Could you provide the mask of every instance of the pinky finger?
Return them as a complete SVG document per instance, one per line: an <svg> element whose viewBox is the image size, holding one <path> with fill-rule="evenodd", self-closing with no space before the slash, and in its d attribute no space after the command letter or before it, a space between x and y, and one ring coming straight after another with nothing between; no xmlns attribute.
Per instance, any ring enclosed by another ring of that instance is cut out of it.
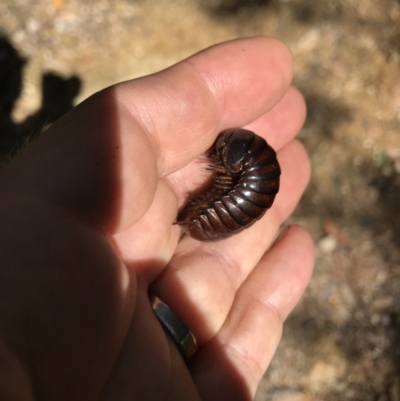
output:
<svg viewBox="0 0 400 401"><path fill-rule="evenodd" d="M311 275L314 259L314 250L311 237L305 230L298 226L288 228L261 260L238 291L229 314L219 333L201 349L191 365L191 371L203 400L253 400L257 387L277 348L281 335L283 322L299 300L305 289Z"/></svg>

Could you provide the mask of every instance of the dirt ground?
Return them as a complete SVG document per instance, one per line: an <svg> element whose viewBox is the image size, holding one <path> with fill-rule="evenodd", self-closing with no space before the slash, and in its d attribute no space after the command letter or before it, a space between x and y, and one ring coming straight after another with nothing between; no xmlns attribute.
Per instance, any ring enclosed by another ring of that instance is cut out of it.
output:
<svg viewBox="0 0 400 401"><path fill-rule="evenodd" d="M157 71L209 45L232 38L262 34L276 37L288 44L294 54L296 65L295 83L305 95L308 105L308 119L300 135L311 156L313 171L311 183L291 222L298 222L311 231L316 243L317 257L314 276L303 299L286 324L281 345L259 389L257 401L330 401L343 400L400 401L400 140L400 1L396 0L220 0L88 0L46 0L39 2L24 0L3 0L0 4L0 23L4 36L0 43L0 79L12 72L0 94L0 152L3 156L24 142L26 136L55 120L76 103L98 90L113 83Z"/></svg>

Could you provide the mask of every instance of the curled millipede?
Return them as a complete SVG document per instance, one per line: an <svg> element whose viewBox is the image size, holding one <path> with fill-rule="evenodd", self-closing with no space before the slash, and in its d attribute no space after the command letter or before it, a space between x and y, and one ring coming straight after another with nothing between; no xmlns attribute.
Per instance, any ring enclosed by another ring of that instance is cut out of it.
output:
<svg viewBox="0 0 400 401"><path fill-rule="evenodd" d="M201 241L216 241L227 238L245 229L261 218L272 204L279 189L279 179L281 172L275 151L269 146L265 140L251 131L240 128L234 128L226 131L218 137L214 148L208 156L212 162L210 168L214 173L211 187L204 193L193 198L178 215L176 223L180 225L189 236Z"/></svg>

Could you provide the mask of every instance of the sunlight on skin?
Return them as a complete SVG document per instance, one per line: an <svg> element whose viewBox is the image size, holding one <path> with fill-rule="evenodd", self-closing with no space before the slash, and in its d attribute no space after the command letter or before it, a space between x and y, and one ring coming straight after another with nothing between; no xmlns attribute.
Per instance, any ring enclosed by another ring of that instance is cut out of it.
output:
<svg viewBox="0 0 400 401"><path fill-rule="evenodd" d="M0 357L7 361L0 365L0 377L9 377L8 382L0 381L0 398L13 396L21 401L40 400L79 401L127 399L235 401L252 399L256 388L275 351L285 318L297 303L308 281L313 265L313 246L309 234L299 227L292 227L276 246L271 246L281 225L294 209L307 184L310 172L308 159L303 147L294 138L304 121L305 105L300 93L290 86L293 72L293 61L287 48L276 40L262 37L233 41L212 47L162 72L114 86L94 95L62 118L1 171L0 181ZM233 126L249 126L276 148L283 172L280 191L273 206L261 220L239 235L214 244L201 243L186 237L179 241L180 229L172 224L198 173L192 162L209 148L219 133ZM148 298L149 288L166 303L194 333L202 346L188 367L155 317ZM28 384L20 397L19 388L9 389L8 384L16 381ZM7 366L17 366L10 378Z"/></svg>

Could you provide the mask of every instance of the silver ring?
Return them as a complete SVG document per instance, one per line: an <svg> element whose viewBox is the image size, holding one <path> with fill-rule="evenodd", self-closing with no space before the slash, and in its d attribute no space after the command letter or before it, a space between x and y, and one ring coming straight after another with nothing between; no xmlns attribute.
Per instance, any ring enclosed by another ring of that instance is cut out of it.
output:
<svg viewBox="0 0 400 401"><path fill-rule="evenodd" d="M197 343L196 339L192 333L187 327L165 303L153 294L150 299L153 310L156 316L164 328L171 336L178 347L185 360L187 361L197 352Z"/></svg>

